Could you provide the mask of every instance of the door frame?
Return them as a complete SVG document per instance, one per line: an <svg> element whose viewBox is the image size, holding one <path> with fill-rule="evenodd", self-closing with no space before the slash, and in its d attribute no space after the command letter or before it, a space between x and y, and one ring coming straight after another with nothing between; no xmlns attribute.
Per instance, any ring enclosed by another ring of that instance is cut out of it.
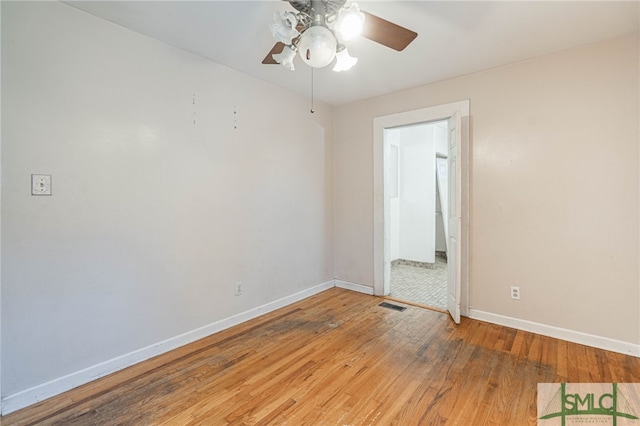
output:
<svg viewBox="0 0 640 426"><path fill-rule="evenodd" d="M470 104L469 100L461 101L378 117L373 119L373 143L374 215L373 243L374 294L380 296L388 294L390 283L390 213L388 198L384 195L390 190L385 188L385 165L390 151L389 142L385 140L385 129L438 121L447 120L457 112L461 118L461 158L462 178L459 183L458 188L461 194L462 222L460 231L461 255L461 268L458 272L461 280L460 306L462 316L468 316L469 302L469 198L470 193L469 176L469 118Z"/></svg>

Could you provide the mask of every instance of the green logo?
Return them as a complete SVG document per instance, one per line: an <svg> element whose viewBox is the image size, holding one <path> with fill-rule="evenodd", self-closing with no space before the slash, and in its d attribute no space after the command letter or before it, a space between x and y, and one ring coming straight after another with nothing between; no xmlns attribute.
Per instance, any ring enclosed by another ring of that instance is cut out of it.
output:
<svg viewBox="0 0 640 426"><path fill-rule="evenodd" d="M540 404L540 383L538 388L539 392L539 399L538 403L540 420L546 420L556 418L560 418L562 426L566 425L566 418L570 416L582 416L585 421L580 422L576 417L574 423L593 423L593 421L587 422L586 416L593 420L593 416L608 416L614 426L616 426L619 418L634 420L640 419L628 397L619 390L617 383L611 384L611 388L603 389L603 384L582 384L577 392L568 392L566 383L561 383L559 388L543 409Z"/></svg>

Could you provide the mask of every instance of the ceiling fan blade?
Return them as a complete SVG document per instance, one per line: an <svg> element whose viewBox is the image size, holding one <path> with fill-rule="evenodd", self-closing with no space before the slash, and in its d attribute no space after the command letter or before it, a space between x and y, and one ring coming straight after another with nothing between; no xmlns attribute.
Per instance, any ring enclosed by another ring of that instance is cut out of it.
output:
<svg viewBox="0 0 640 426"><path fill-rule="evenodd" d="M364 11L365 17L362 36L371 40L398 51L402 51L417 37L417 33L408 29L388 21Z"/></svg>
<svg viewBox="0 0 640 426"><path fill-rule="evenodd" d="M275 61L272 56L274 54L278 54L282 52L285 46L282 42L277 42L270 51L265 57L262 62L262 64L277 64L279 63Z"/></svg>

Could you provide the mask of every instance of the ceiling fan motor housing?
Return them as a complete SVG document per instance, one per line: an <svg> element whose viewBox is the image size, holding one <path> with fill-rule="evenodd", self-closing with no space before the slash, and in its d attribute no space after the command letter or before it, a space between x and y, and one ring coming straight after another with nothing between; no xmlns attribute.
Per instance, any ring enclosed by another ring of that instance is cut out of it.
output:
<svg viewBox="0 0 640 426"><path fill-rule="evenodd" d="M289 0L289 3L297 10L311 17L319 14L325 16L335 15L345 4L347 0Z"/></svg>

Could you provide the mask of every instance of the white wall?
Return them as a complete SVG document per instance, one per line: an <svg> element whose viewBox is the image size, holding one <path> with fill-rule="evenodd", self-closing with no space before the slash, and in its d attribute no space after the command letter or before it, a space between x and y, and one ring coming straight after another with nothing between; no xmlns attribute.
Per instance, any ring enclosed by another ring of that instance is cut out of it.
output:
<svg viewBox="0 0 640 426"><path fill-rule="evenodd" d="M392 129L388 132L398 133L400 166L399 217L399 258L408 260L433 263L435 259L435 157L432 126L423 124L419 125Z"/></svg>
<svg viewBox="0 0 640 426"><path fill-rule="evenodd" d="M385 195L389 197L389 212L390 216L389 225L389 240L390 262L401 258L400 253L400 160L399 132L393 129L387 129L384 136L390 146L390 153L389 160L391 164L386 165L386 169L390 176L386 177L388 183L395 187Z"/></svg>
<svg viewBox="0 0 640 426"><path fill-rule="evenodd" d="M374 287L373 246L373 118L468 99L471 107L470 199L470 305L475 310L634 344L640 344L639 209L639 83L640 79L638 33L510 65L336 108L335 135L342 143L335 146L335 278ZM519 302L510 299L509 286L520 286L522 298Z"/></svg>
<svg viewBox="0 0 640 426"><path fill-rule="evenodd" d="M442 213L442 208L441 201L448 203L448 194L441 200L439 195L439 191L436 188L436 250L442 252L446 252L447 250L445 231L444 227L448 224ZM436 153L446 157L448 154L448 142L447 121L442 121L444 122L433 123L433 132L434 146Z"/></svg>
<svg viewBox="0 0 640 426"><path fill-rule="evenodd" d="M438 235L436 209L435 159L436 152L443 152L447 155L447 134L445 129L434 123L425 123L417 125L395 128L385 130L385 138L390 144L398 147L399 157L399 198L390 198L390 238L390 260L402 259L430 263L435 262L435 249L444 251L444 235Z"/></svg>
<svg viewBox="0 0 640 426"><path fill-rule="evenodd" d="M332 112L329 106L317 103L315 115L308 114L308 99L134 33L57 2L2 2L2 273L2 393L6 397L293 294L333 279L332 228ZM30 173L52 174L53 196L30 197ZM234 282L242 281L245 294L234 297ZM286 120L287 132L280 131Z"/></svg>

